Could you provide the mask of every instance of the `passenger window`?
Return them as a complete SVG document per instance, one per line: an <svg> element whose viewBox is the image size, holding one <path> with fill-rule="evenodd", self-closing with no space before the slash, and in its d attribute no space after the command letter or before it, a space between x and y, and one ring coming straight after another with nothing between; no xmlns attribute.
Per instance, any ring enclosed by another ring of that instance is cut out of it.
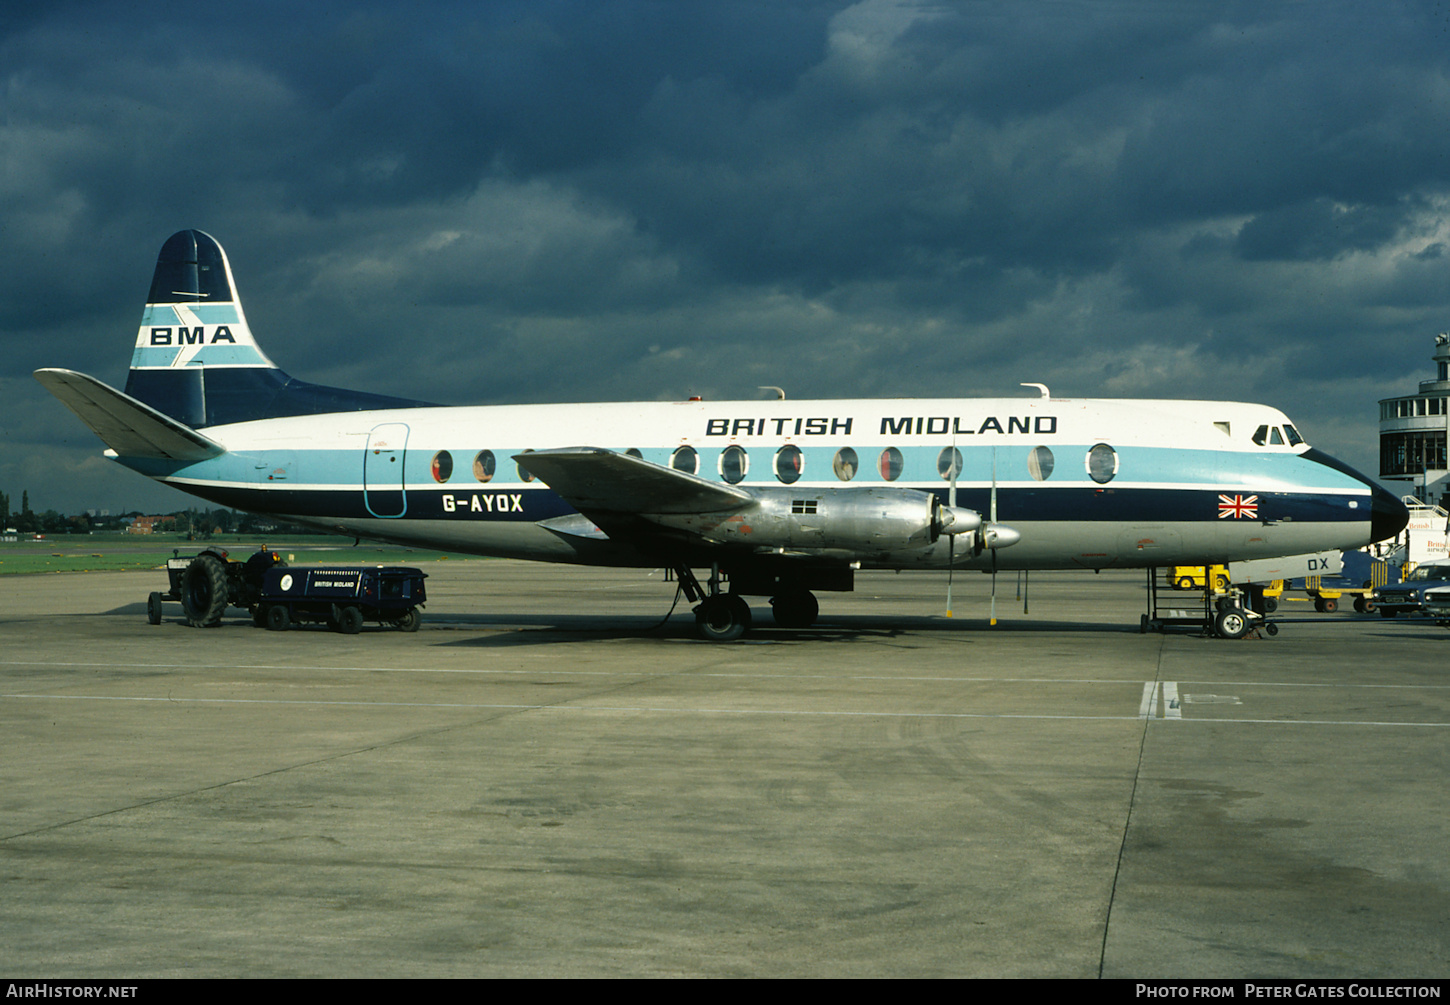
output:
<svg viewBox="0 0 1450 1005"><path fill-rule="evenodd" d="M453 461L450 453L445 450L436 453L433 457L431 463L431 473L434 480L439 483L444 483L448 481L453 471Z"/></svg>
<svg viewBox="0 0 1450 1005"><path fill-rule="evenodd" d="M1113 448L1106 444L1100 442L1089 451L1086 460L1087 470L1092 480L1100 484L1104 484L1112 480L1118 471L1118 456Z"/></svg>
<svg viewBox="0 0 1450 1005"><path fill-rule="evenodd" d="M798 480L803 472L803 456L799 448L788 443L777 452L775 460L775 470L776 476L783 484L792 484Z"/></svg>
<svg viewBox="0 0 1450 1005"><path fill-rule="evenodd" d="M639 459L643 459L642 452L637 448L629 448L625 450L625 455Z"/></svg>
<svg viewBox="0 0 1450 1005"><path fill-rule="evenodd" d="M481 483L487 483L493 478L496 468L496 461L495 456L491 450L482 450L475 456L472 467L474 478Z"/></svg>
<svg viewBox="0 0 1450 1005"><path fill-rule="evenodd" d="M691 446L681 446L674 451L671 457L671 468L691 474L695 474L698 470L698 454Z"/></svg>
<svg viewBox="0 0 1450 1005"><path fill-rule="evenodd" d="M534 481L534 476L521 465L516 463L516 471L520 480L526 483ZM527 448L521 452L527 454L533 452L532 448Z"/></svg>
<svg viewBox="0 0 1450 1005"><path fill-rule="evenodd" d="M961 452L956 447L946 447L940 452L937 461L938 471L943 480L950 482L960 474L963 464Z"/></svg>
<svg viewBox="0 0 1450 1005"><path fill-rule="evenodd" d="M893 482L899 478L902 473L904 464L901 452L896 447L889 447L882 451L878 461L878 469L884 481Z"/></svg>
<svg viewBox="0 0 1450 1005"><path fill-rule="evenodd" d="M1267 443L1268 425L1262 425L1257 428L1252 437L1253 442L1257 445L1263 446Z"/></svg>
<svg viewBox="0 0 1450 1005"><path fill-rule="evenodd" d="M1055 460L1052 452L1047 446L1037 446L1030 452L1028 459L1028 470L1033 479L1040 481L1044 481L1050 478L1054 468Z"/></svg>
<svg viewBox="0 0 1450 1005"><path fill-rule="evenodd" d="M748 456L743 448L737 445L732 445L725 448L720 455L719 464L719 472L722 478L729 484L736 484L743 480L748 470Z"/></svg>
<svg viewBox="0 0 1450 1005"><path fill-rule="evenodd" d="M859 464L858 457L853 448L845 447L837 452L833 461L833 470L840 481L850 481L855 477Z"/></svg>

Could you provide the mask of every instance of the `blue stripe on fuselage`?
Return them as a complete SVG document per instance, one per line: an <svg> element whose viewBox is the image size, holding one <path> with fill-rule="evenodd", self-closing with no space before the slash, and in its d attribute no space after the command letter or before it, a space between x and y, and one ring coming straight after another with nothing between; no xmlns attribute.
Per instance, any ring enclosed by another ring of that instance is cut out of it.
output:
<svg viewBox="0 0 1450 1005"><path fill-rule="evenodd" d="M1051 477L1039 483L1043 492L1072 487L1113 490L1121 484L1146 482L1205 490L1298 493L1340 489L1371 491L1365 481L1306 456L1280 452L1243 453L1148 447L1121 447L1117 476L1100 486L1089 478L1084 461L1088 446L1054 446L1055 464ZM188 465L123 457L122 462L149 477L174 476L197 480L267 484L269 471L283 465L293 483L334 486L361 485L361 451L290 449L230 452L217 458ZM903 447L904 469L896 482L884 481L875 462L881 447L856 448L860 467L854 479L838 485L890 485L931 491L947 484L938 475L939 446ZM960 448L964 467L958 479L964 486L990 484L994 476L1001 483L1022 483L1030 477L1027 458L1033 448L1026 446ZM473 482L467 468L478 447L451 448L455 463L453 479L443 485L443 491L481 491L504 485L525 485L510 457L523 449L491 447L496 457L496 476L488 483ZM408 445L403 476L406 484L434 488L429 465L438 448ZM834 485L832 464L836 447L806 447L802 481ZM750 478L741 487L779 487L779 482L758 477L771 471L775 450L755 448ZM701 476L717 479L719 450L699 448ZM671 451L665 447L641 451L647 460L668 466ZM1131 491L1152 491L1135 486Z"/></svg>

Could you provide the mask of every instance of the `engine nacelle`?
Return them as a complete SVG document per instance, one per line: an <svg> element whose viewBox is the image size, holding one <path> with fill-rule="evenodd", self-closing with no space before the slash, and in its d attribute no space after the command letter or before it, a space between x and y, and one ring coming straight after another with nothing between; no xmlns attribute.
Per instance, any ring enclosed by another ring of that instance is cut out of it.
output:
<svg viewBox="0 0 1450 1005"><path fill-rule="evenodd" d="M932 547L948 525L955 534L979 528L981 517L972 510L944 508L932 493L908 489L863 486L854 488L750 488L756 501L732 512L650 516L654 522L690 532L713 544L814 552L846 553L866 557Z"/></svg>

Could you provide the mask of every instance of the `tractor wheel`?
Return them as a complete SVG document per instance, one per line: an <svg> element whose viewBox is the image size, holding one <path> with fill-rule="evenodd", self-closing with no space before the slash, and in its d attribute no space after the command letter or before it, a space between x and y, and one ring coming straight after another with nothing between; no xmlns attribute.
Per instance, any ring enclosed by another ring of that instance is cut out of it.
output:
<svg viewBox="0 0 1450 1005"><path fill-rule="evenodd" d="M223 561L214 555L202 554L192 561L183 573L180 592L184 612L189 623L195 627L213 627L219 623L228 605L228 593L227 572Z"/></svg>

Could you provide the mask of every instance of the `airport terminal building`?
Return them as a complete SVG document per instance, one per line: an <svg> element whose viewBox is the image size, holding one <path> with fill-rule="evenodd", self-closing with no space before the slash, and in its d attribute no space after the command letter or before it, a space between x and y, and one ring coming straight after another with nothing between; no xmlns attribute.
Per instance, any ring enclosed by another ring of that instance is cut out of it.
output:
<svg viewBox="0 0 1450 1005"><path fill-rule="evenodd" d="M1380 400L1380 476L1383 480L1408 482L1411 487L1407 489L1426 503L1444 505L1450 485L1447 481L1446 429L1450 427L1450 411L1447 407L1447 399L1450 395L1450 332L1443 332L1436 336L1434 359L1437 370L1435 379L1422 381L1416 394Z"/></svg>

